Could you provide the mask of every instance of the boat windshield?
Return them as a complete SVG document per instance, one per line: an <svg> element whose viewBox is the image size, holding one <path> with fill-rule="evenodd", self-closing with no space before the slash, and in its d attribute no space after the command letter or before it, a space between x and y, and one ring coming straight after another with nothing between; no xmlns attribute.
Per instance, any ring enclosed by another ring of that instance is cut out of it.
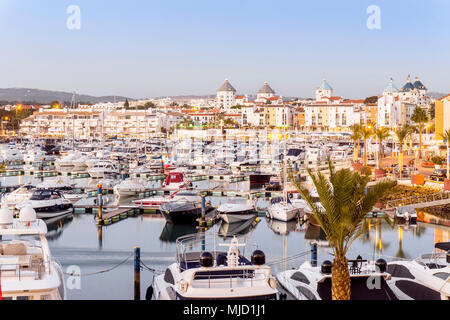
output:
<svg viewBox="0 0 450 320"><path fill-rule="evenodd" d="M47 190L39 190L34 192L30 200L46 200L57 199L61 197L59 192L55 191Z"/></svg>

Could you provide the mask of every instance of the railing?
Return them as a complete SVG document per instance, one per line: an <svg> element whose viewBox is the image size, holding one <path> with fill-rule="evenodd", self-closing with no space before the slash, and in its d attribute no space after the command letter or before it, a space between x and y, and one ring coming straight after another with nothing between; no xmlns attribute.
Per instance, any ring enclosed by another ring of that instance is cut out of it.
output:
<svg viewBox="0 0 450 320"><path fill-rule="evenodd" d="M209 289L212 285L230 288L249 287L253 288L256 283L265 283L270 277L271 269L267 267L256 268L246 266L248 267L239 268L228 270L224 269L216 271L207 271L204 273L211 272L211 274L195 274L191 283L192 287L205 287L206 283ZM219 272L223 272L225 274L220 274Z"/></svg>
<svg viewBox="0 0 450 320"><path fill-rule="evenodd" d="M36 280L42 280L43 275L46 269L45 265L48 264L48 270L50 270L50 262L44 263L45 262L35 260L35 261L32 260L30 264L18 263L0 263L0 278L5 280L9 278L17 278L18 281L22 281L25 278L33 277L35 281Z"/></svg>
<svg viewBox="0 0 450 320"><path fill-rule="evenodd" d="M448 192L441 192L433 194L416 196L412 197L393 200L388 201L386 205L387 208L398 208L396 207L411 205L431 202L450 199L450 193Z"/></svg>

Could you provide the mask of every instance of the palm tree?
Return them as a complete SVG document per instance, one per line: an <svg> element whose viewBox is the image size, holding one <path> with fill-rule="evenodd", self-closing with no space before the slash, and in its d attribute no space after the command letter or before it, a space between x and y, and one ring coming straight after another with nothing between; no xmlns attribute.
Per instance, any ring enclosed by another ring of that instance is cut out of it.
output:
<svg viewBox="0 0 450 320"><path fill-rule="evenodd" d="M449 158L450 148L450 129L449 129L445 131L443 135L441 135L444 140L446 140L447 146L447 179L450 179L450 164L448 160L450 157Z"/></svg>
<svg viewBox="0 0 450 320"><path fill-rule="evenodd" d="M361 125L359 124L352 124L354 125L350 126L350 129L352 132L351 138L354 142L354 162L356 162L359 157L359 150L361 135Z"/></svg>
<svg viewBox="0 0 450 320"><path fill-rule="evenodd" d="M373 134L373 127L370 125L366 126L368 127L362 127L360 131L362 139L363 139L364 143L364 153L363 166L366 167L367 165L367 141Z"/></svg>
<svg viewBox="0 0 450 320"><path fill-rule="evenodd" d="M295 184L298 191L305 200L325 233L328 241L333 250L334 256L334 261L332 269L332 300L349 300L351 291L350 275L346 255L353 242L359 238L365 231L361 226L367 213L371 211L376 203L393 187L393 183L387 181L379 182L367 191L365 190L371 178L361 175L357 172L353 172L349 169L343 169L336 172L331 164L329 166L330 176L328 180L321 172L314 174L308 170L310 176L318 193L323 209L317 206L310 194L296 179L291 179Z"/></svg>
<svg viewBox="0 0 450 320"><path fill-rule="evenodd" d="M399 170L400 178L402 173L403 167L403 156L404 141L411 135L415 128L409 125L403 125L405 126L399 128L395 133L397 138L399 142L399 151L398 160Z"/></svg>
<svg viewBox="0 0 450 320"><path fill-rule="evenodd" d="M418 106L417 106L414 111L412 117L411 115L411 120L416 123L417 123L417 127L419 131L419 159L422 159L422 137L423 131L426 127L427 122L428 123L429 119L427 113L423 109Z"/></svg>
<svg viewBox="0 0 450 320"><path fill-rule="evenodd" d="M390 132L388 128L384 127L380 127L374 133L377 139L379 144L378 161L378 169L381 169L382 167L382 160L384 155L383 152L383 141L388 138L390 137Z"/></svg>

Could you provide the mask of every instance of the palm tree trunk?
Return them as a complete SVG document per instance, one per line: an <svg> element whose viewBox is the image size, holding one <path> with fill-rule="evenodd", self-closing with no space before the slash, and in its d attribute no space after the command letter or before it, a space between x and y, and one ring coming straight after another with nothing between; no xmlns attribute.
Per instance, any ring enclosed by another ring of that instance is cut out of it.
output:
<svg viewBox="0 0 450 320"><path fill-rule="evenodd" d="M350 274L348 268L348 260L344 257L336 257L333 262L332 273L332 300L350 300L351 288L350 286L351 284Z"/></svg>
<svg viewBox="0 0 450 320"><path fill-rule="evenodd" d="M401 178L403 167L403 143L404 142L400 143L399 156L399 172L400 178Z"/></svg>
<svg viewBox="0 0 450 320"><path fill-rule="evenodd" d="M382 141L380 141L379 144L378 161L378 169L381 169L383 167L382 164L383 154L383 150Z"/></svg>
<svg viewBox="0 0 450 320"><path fill-rule="evenodd" d="M422 157L422 130L423 129L419 128L419 158L421 161Z"/></svg>
<svg viewBox="0 0 450 320"><path fill-rule="evenodd" d="M363 158L364 167L368 166L367 165L367 141L368 140L364 139L364 160Z"/></svg>
<svg viewBox="0 0 450 320"><path fill-rule="evenodd" d="M449 152L450 154L450 141L447 140L447 179L450 179L450 164L448 160L450 159Z"/></svg>

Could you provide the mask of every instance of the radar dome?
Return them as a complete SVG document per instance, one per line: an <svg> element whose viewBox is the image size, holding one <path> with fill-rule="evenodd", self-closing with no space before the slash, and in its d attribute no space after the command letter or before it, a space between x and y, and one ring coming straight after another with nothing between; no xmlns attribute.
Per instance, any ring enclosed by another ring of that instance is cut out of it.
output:
<svg viewBox="0 0 450 320"><path fill-rule="evenodd" d="M2 207L0 210L0 226L5 226L14 224L13 223L13 215L12 211L5 207Z"/></svg>
<svg viewBox="0 0 450 320"><path fill-rule="evenodd" d="M19 217L19 221L22 223L31 223L36 221L36 212L30 205L24 207L20 210Z"/></svg>

